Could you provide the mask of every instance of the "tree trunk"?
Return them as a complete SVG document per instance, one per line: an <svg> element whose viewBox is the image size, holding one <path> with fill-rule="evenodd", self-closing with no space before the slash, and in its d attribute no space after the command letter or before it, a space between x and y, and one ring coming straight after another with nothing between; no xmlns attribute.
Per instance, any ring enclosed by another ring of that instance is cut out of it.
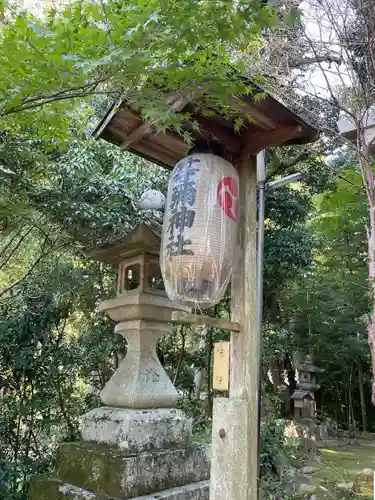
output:
<svg viewBox="0 0 375 500"><path fill-rule="evenodd" d="M345 408L344 417L346 420L348 429L350 430L351 426L351 415L349 403L349 388L347 384L345 384L344 395L345 393Z"/></svg>
<svg viewBox="0 0 375 500"><path fill-rule="evenodd" d="M372 376L372 393L371 398L373 406L375 406L375 187L374 176L370 159L370 148L366 141L365 126L362 122L357 123L357 144L360 164L363 182L365 188L369 206L369 213L370 227L368 233L368 257L369 279L371 294L371 304L372 309L368 326L368 342L371 354Z"/></svg>
<svg viewBox="0 0 375 500"><path fill-rule="evenodd" d="M372 311L371 316L368 327L368 343L370 348L372 365L372 403L375 407L375 293L374 289L375 275L375 254L374 250L375 244L375 219L374 208L371 208L370 211L372 215L371 218L371 226L369 248L369 255L370 279L372 295Z"/></svg>
<svg viewBox="0 0 375 500"><path fill-rule="evenodd" d="M367 423L366 406L365 402L364 391L363 376L361 359L358 359L358 381L359 385L360 401L361 406L362 428L365 433L367 430Z"/></svg>
<svg viewBox="0 0 375 500"><path fill-rule="evenodd" d="M351 370L349 378L349 383L348 398L350 417L351 421L355 436L357 434L356 423L354 412L352 394L352 370Z"/></svg>
<svg viewBox="0 0 375 500"><path fill-rule="evenodd" d="M370 320L368 326L368 343L370 348L372 365L372 398L371 396L372 403L375 407L375 206L370 206L370 230L368 246L369 270L369 277L371 290L372 306L372 311Z"/></svg>

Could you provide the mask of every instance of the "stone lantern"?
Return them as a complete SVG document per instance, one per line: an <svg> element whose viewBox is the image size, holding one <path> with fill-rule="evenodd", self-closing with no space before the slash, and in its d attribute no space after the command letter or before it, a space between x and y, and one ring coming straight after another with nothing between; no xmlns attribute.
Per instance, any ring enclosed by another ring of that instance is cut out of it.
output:
<svg viewBox="0 0 375 500"><path fill-rule="evenodd" d="M316 374L323 371L323 370L317 367L313 364L311 356L305 356L302 361L296 359L296 368L298 379L297 388L292 395L292 399L294 402L294 416L296 420L303 418L314 419L315 417L316 406L314 392L321 387L317 383Z"/></svg>
<svg viewBox="0 0 375 500"><path fill-rule="evenodd" d="M177 392L167 375L156 354L156 344L159 338L170 333L171 311L178 309L187 310L169 300L165 292L159 264L160 238L146 224L142 224L117 243L94 253L92 257L118 266L117 298L106 300L98 308L116 322L115 333L122 335L128 342L127 355L100 394L101 399L106 406L126 408L170 408L176 405L178 397Z"/></svg>
<svg viewBox="0 0 375 500"><path fill-rule="evenodd" d="M90 254L91 258L118 266L117 296L101 303L99 309L116 322L115 331L127 339L127 355L99 395L105 406L91 410L81 418L81 431L83 442L60 444L56 461L56 475L51 477L39 476L32 479L29 492L29 500L47 500L55 498L118 500L122 499L149 500L160 498L167 500L208 500L210 463L206 445L192 444L192 423L181 410L176 409L178 394L156 355L156 343L161 336L169 334L172 311L179 309L185 311L189 310L170 302L164 290L159 263L160 237L145 224L140 224L133 231L116 243L100 249Z"/></svg>
<svg viewBox="0 0 375 500"><path fill-rule="evenodd" d="M364 109L357 113L356 119L359 124L360 128L363 132L363 138L366 144L368 144L372 154L375 150L374 138L375 140L375 112L374 108L371 108L367 110ZM338 126L340 134L351 142L357 144L358 127L356 123L352 117L342 118L342 119L338 121Z"/></svg>

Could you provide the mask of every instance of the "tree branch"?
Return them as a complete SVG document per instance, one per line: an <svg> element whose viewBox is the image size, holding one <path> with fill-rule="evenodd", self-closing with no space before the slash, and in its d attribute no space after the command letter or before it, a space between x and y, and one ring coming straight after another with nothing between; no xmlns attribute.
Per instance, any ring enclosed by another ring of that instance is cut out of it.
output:
<svg viewBox="0 0 375 500"><path fill-rule="evenodd" d="M102 91L98 92L83 92L74 94L66 95L58 95L48 98L41 102L39 102L29 105L12 108L3 114L5 116L21 112L32 109L43 107L44 105L65 100L80 98L95 95L118 95L118 91L108 91L106 92Z"/></svg>
<svg viewBox="0 0 375 500"><path fill-rule="evenodd" d="M298 69L302 67L307 65L320 64L325 62L332 63L341 64L342 60L341 56L337 56L332 54L326 53L328 54L320 55L317 54L313 57L303 57L299 59L293 60L289 60L289 66L294 69Z"/></svg>
<svg viewBox="0 0 375 500"><path fill-rule="evenodd" d="M276 175L282 175L285 171L289 170L300 162L305 160L309 157L310 153L306 151L302 151L301 153L296 156L293 160L289 162L289 161L284 163L280 162L278 164L275 168L270 170L267 177L271 178ZM274 151L272 154L277 155Z"/></svg>
<svg viewBox="0 0 375 500"><path fill-rule="evenodd" d="M95 90L97 86L110 78L110 75L107 75L87 84L74 87L67 88L50 95L46 95L41 93L36 95L32 97L26 97L21 100L22 104L28 104L36 101L40 101L42 99L46 99L54 97L66 95L74 92L81 91L91 91Z"/></svg>
<svg viewBox="0 0 375 500"><path fill-rule="evenodd" d="M12 290L24 281L33 271L42 259L49 255L53 252L67 245L66 242L58 247L50 250L41 254L34 262L30 267L23 277L17 280L11 284L7 286L1 291L0 292L0 297L1 297Z"/></svg>
<svg viewBox="0 0 375 500"><path fill-rule="evenodd" d="M0 264L0 270L5 267L5 266L9 261L15 253L19 248L21 244L30 233L32 231L33 227L31 227L22 235L21 236L19 240L11 251Z"/></svg>

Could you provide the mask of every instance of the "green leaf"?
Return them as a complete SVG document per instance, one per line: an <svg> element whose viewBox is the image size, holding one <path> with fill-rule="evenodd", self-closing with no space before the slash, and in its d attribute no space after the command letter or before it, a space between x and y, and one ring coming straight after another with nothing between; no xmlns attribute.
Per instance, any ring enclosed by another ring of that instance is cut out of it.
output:
<svg viewBox="0 0 375 500"><path fill-rule="evenodd" d="M262 91L263 92L256 92L253 96L254 101L257 103L258 103L264 99L265 99L267 94L266 93Z"/></svg>
<svg viewBox="0 0 375 500"><path fill-rule="evenodd" d="M234 122L234 130L236 133L240 132L240 131L244 124L244 122L243 118L239 117L240 118L236 118Z"/></svg>
<svg viewBox="0 0 375 500"><path fill-rule="evenodd" d="M285 17L285 23L290 26L294 26L295 25L300 21L301 17L301 10L298 8L292 8L287 14Z"/></svg>

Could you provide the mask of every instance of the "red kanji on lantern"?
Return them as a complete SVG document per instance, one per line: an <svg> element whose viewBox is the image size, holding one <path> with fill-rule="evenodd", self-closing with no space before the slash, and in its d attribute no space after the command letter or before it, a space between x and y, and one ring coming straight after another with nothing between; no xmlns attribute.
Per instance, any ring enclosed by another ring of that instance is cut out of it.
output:
<svg viewBox="0 0 375 500"><path fill-rule="evenodd" d="M220 206L223 210L226 215L231 219L235 221L237 220L239 207L239 193L238 184L237 180L232 177L226 177L220 181L217 190L217 198Z"/></svg>

